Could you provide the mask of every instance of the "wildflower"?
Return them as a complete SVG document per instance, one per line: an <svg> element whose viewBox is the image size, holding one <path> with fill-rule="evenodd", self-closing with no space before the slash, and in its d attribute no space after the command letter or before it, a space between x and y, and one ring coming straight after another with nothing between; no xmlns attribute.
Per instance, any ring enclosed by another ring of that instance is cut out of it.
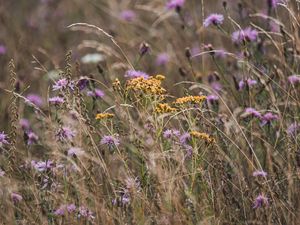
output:
<svg viewBox="0 0 300 225"><path fill-rule="evenodd" d="M56 135L59 141L70 140L71 140L75 137L75 133L71 128L67 127L63 127L59 129Z"/></svg>
<svg viewBox="0 0 300 225"><path fill-rule="evenodd" d="M114 117L114 114L108 113L99 113L97 114L95 119L100 120L105 119L109 119Z"/></svg>
<svg viewBox="0 0 300 225"><path fill-rule="evenodd" d="M169 0L167 4L166 5L167 9L171 10L172 9L178 9L182 8L185 2L185 0Z"/></svg>
<svg viewBox="0 0 300 225"><path fill-rule="evenodd" d="M207 101L211 103L215 102L219 100L219 97L215 95L211 94L212 95L208 95L206 99Z"/></svg>
<svg viewBox="0 0 300 225"><path fill-rule="evenodd" d="M179 137L180 135L180 131L175 129L168 129L163 132L163 137L167 139L171 139L173 137Z"/></svg>
<svg viewBox="0 0 300 225"><path fill-rule="evenodd" d="M245 109L245 113L252 116L259 118L261 118L261 113L256 110L256 109L249 107Z"/></svg>
<svg viewBox="0 0 300 225"><path fill-rule="evenodd" d="M31 145L37 142L39 138L35 133L30 131L27 135L28 138L27 143L29 145Z"/></svg>
<svg viewBox="0 0 300 225"><path fill-rule="evenodd" d="M64 79L61 79L55 82L55 84L53 86L53 91L65 89L68 85L69 82L68 81L66 78L62 78Z"/></svg>
<svg viewBox="0 0 300 225"><path fill-rule="evenodd" d="M197 131L191 131L190 134L191 136L196 138L201 139L208 143L214 143L215 141L215 139L210 136L210 135L206 133L202 133Z"/></svg>
<svg viewBox="0 0 300 225"><path fill-rule="evenodd" d="M276 8L278 3L280 3L280 0L267 0L268 6L270 8Z"/></svg>
<svg viewBox="0 0 300 225"><path fill-rule="evenodd" d="M180 136L179 141L182 145L185 145L190 138L192 136L187 132L184 133Z"/></svg>
<svg viewBox="0 0 300 225"><path fill-rule="evenodd" d="M0 147L1 147L5 144L9 144L7 135L2 131L1 133L0 131Z"/></svg>
<svg viewBox="0 0 300 225"><path fill-rule="evenodd" d="M22 118L21 120L20 118L19 124L23 130L29 130L30 126L29 120L24 118Z"/></svg>
<svg viewBox="0 0 300 225"><path fill-rule="evenodd" d="M64 103L64 98L57 96L55 97L49 98L49 103L56 105L58 105Z"/></svg>
<svg viewBox="0 0 300 225"><path fill-rule="evenodd" d="M239 44L245 42L254 42L256 41L258 37L258 33L257 30L250 28L252 27L247 27L246 29L242 30L240 30L233 32L232 37L233 42L237 44Z"/></svg>
<svg viewBox="0 0 300 225"><path fill-rule="evenodd" d="M161 76L156 76L158 77L151 77L148 79L143 78L145 77L139 77L129 80L126 85L126 90L131 90L136 91L134 92L140 91L146 94L159 95L161 95L165 93L166 91L165 89L161 87Z"/></svg>
<svg viewBox="0 0 300 225"><path fill-rule="evenodd" d="M127 72L126 70L125 77L132 78L144 77L142 78L147 79L149 78L149 75L142 71L130 70L128 70Z"/></svg>
<svg viewBox="0 0 300 225"><path fill-rule="evenodd" d="M104 135L106 136L103 136L100 142L102 145L106 145L110 148L118 146L120 143L119 139L116 137L108 135Z"/></svg>
<svg viewBox="0 0 300 225"><path fill-rule="evenodd" d="M184 144L186 145L183 145L183 149L184 149L186 153L185 156L186 158L190 158L193 154L193 150L192 146L188 145Z"/></svg>
<svg viewBox="0 0 300 225"><path fill-rule="evenodd" d="M292 75L288 77L288 81L292 84L294 85L298 83L300 83L300 75Z"/></svg>
<svg viewBox="0 0 300 225"><path fill-rule="evenodd" d="M296 136L297 133L300 129L300 124L296 122L292 123L287 129L287 134L290 136Z"/></svg>
<svg viewBox="0 0 300 225"><path fill-rule="evenodd" d="M139 51L140 55L142 56L150 52L150 47L148 43L144 42L142 42L140 46Z"/></svg>
<svg viewBox="0 0 300 225"><path fill-rule="evenodd" d="M162 104L160 104L162 103L158 104L155 110L157 113L162 113L160 114L164 113L168 113L175 112L176 110L176 108L173 108L167 104L166 103Z"/></svg>
<svg viewBox="0 0 300 225"><path fill-rule="evenodd" d="M257 84L257 81L255 80L253 80L249 78L245 81L243 80L242 79L239 83L239 90L242 90L246 85L247 84L249 88Z"/></svg>
<svg viewBox="0 0 300 225"><path fill-rule="evenodd" d="M269 202L268 203L268 198L266 197L262 194L261 194L257 196L254 202L254 206L253 207L254 209L263 207L264 206L268 206Z"/></svg>
<svg viewBox="0 0 300 225"><path fill-rule="evenodd" d="M120 14L120 19L124 20L122 21L132 22L136 17L136 13L134 11L130 10L123 10Z"/></svg>
<svg viewBox="0 0 300 225"><path fill-rule="evenodd" d="M102 98L106 95L105 94L102 90L96 88L94 91L88 91L87 94L89 96L97 98Z"/></svg>
<svg viewBox="0 0 300 225"><path fill-rule="evenodd" d="M267 172L266 172L262 170L256 170L258 171L254 171L253 174L254 177L266 177L267 176Z"/></svg>
<svg viewBox="0 0 300 225"><path fill-rule="evenodd" d="M50 160L42 161L37 162L33 160L32 162L31 160L31 166L35 168L38 172L43 172L49 169L52 169L54 165L53 161Z"/></svg>
<svg viewBox="0 0 300 225"><path fill-rule="evenodd" d="M265 114L264 114L261 119L262 121L261 126L265 126L264 125L271 122L272 121L277 120L279 119L278 115L274 114L270 112L269 112Z"/></svg>
<svg viewBox="0 0 300 225"><path fill-rule="evenodd" d="M184 104L189 103L198 104L202 103L205 99L206 101L206 96L185 96L187 97L183 97L176 99L175 104Z"/></svg>
<svg viewBox="0 0 300 225"><path fill-rule="evenodd" d="M23 198L20 194L16 193L12 192L14 193L11 193L11 198L12 200L15 204L23 200Z"/></svg>
<svg viewBox="0 0 300 225"><path fill-rule="evenodd" d="M83 217L90 220L94 219L96 217L94 217L92 212L87 208L83 206L81 206L81 208L80 206L78 210L79 212L78 218L79 217Z"/></svg>
<svg viewBox="0 0 300 225"><path fill-rule="evenodd" d="M222 90L222 86L220 82L216 81L214 81L210 83L211 86L214 91L218 92Z"/></svg>
<svg viewBox="0 0 300 225"><path fill-rule="evenodd" d="M221 14L213 14L209 15L205 20L203 24L204 26L205 27L209 27L207 26L213 25L217 26L222 24L224 20L224 16Z"/></svg>
<svg viewBox="0 0 300 225"><path fill-rule="evenodd" d="M41 97L39 95L33 94L29 94L28 96L27 94L26 101L24 102L29 102L39 107L41 107L43 105L43 101Z"/></svg>
<svg viewBox="0 0 300 225"><path fill-rule="evenodd" d="M76 206L74 204L71 204L67 205L67 211L70 213L74 212L76 210Z"/></svg>
<svg viewBox="0 0 300 225"><path fill-rule="evenodd" d="M80 77L80 78L77 83L77 86L81 92L83 90L88 86L89 83L89 79L86 77Z"/></svg>
<svg viewBox="0 0 300 225"><path fill-rule="evenodd" d="M116 78L112 84L114 91L120 91L121 89L121 84L118 78Z"/></svg>
<svg viewBox="0 0 300 225"><path fill-rule="evenodd" d="M156 64L157 66L161 66L165 65L169 62L170 58L168 54L166 53L161 53L157 56L156 60Z"/></svg>
<svg viewBox="0 0 300 225"><path fill-rule="evenodd" d="M57 209L55 210L54 215L59 216L63 216L65 214L66 206L67 205L62 205Z"/></svg>
<svg viewBox="0 0 300 225"><path fill-rule="evenodd" d="M7 50L5 46L2 44L0 44L0 55L2 55L6 54Z"/></svg>
<svg viewBox="0 0 300 225"><path fill-rule="evenodd" d="M80 148L73 147L69 149L67 154L69 155L67 156L79 156L84 154L84 151Z"/></svg>
<svg viewBox="0 0 300 225"><path fill-rule="evenodd" d="M5 173L0 167L0 177L2 177L6 174Z"/></svg>

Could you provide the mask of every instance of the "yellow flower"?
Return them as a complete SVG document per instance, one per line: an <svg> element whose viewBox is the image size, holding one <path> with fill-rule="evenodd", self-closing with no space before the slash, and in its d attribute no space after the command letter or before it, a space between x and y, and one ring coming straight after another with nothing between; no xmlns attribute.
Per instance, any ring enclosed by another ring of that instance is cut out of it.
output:
<svg viewBox="0 0 300 225"><path fill-rule="evenodd" d="M206 101L206 96L185 96L187 97L182 97L175 100L175 104L184 104L188 103L199 104L203 102L205 99Z"/></svg>
<svg viewBox="0 0 300 225"><path fill-rule="evenodd" d="M151 77L147 79L143 78L145 77L140 77L134 78L128 81L127 82L126 86L126 90L131 90L136 91L134 92L140 91L146 94L159 95L163 95L166 91L165 89L161 87L161 83L162 75L159 75L159 77Z"/></svg>
<svg viewBox="0 0 300 225"><path fill-rule="evenodd" d="M155 110L157 113L166 113L175 112L176 110L176 108L172 108L172 107L165 103L161 104L162 103L158 104Z"/></svg>
<svg viewBox="0 0 300 225"><path fill-rule="evenodd" d="M158 74L160 75L156 75L155 78L156 79L161 81L165 80L165 76Z"/></svg>
<svg viewBox="0 0 300 225"><path fill-rule="evenodd" d="M204 140L205 141L208 143L210 143L210 144L215 142L215 139L208 134L206 133L196 131L192 131L191 130L190 135L193 137Z"/></svg>
<svg viewBox="0 0 300 225"><path fill-rule="evenodd" d="M99 113L97 114L95 119L100 120L105 119L109 119L114 117L114 114L108 113Z"/></svg>
<svg viewBox="0 0 300 225"><path fill-rule="evenodd" d="M116 91L122 90L121 89L121 84L118 78L116 78L112 85L113 85L113 89Z"/></svg>

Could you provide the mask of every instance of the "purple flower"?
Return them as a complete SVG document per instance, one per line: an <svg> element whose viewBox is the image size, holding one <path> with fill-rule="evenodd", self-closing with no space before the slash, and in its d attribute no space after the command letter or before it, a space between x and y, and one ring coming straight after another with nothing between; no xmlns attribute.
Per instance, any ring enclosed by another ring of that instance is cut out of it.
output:
<svg viewBox="0 0 300 225"><path fill-rule="evenodd" d="M93 213L87 208L83 206L79 207L79 213L78 217L83 217L88 219L91 220L95 218L93 215Z"/></svg>
<svg viewBox="0 0 300 225"><path fill-rule="evenodd" d="M183 133L179 138L179 142L183 145L185 145L190 138L190 134L187 132Z"/></svg>
<svg viewBox="0 0 300 225"><path fill-rule="evenodd" d="M254 177L260 177L258 176L265 177L267 176L267 172L266 172L262 170L256 170L258 171L254 171L253 174Z"/></svg>
<svg viewBox="0 0 300 225"><path fill-rule="evenodd" d="M70 213L74 212L76 209L76 208L75 204L71 204L67 205L67 211Z"/></svg>
<svg viewBox="0 0 300 225"><path fill-rule="evenodd" d="M88 96L98 98L102 98L106 95L105 94L102 90L96 88L94 91L88 91L87 94Z"/></svg>
<svg viewBox="0 0 300 225"><path fill-rule="evenodd" d="M0 177L2 177L6 174L5 173L0 167Z"/></svg>
<svg viewBox="0 0 300 225"><path fill-rule="evenodd" d="M220 25L222 24L224 20L224 16L221 14L210 14L205 20L203 24L205 28L206 27L207 27L211 25L216 25L214 26Z"/></svg>
<svg viewBox="0 0 300 225"><path fill-rule="evenodd" d="M268 203L268 198L266 197L262 194L261 194L257 196L254 202L254 206L253 207L254 209L263 207L264 206L268 206L269 202Z"/></svg>
<svg viewBox="0 0 300 225"><path fill-rule="evenodd" d="M274 114L270 112L269 112L265 114L264 114L261 119L262 121L261 126L267 125L266 124L271 122L275 120L278 120L279 119L278 115Z"/></svg>
<svg viewBox="0 0 300 225"><path fill-rule="evenodd" d="M169 62L170 58L168 54L166 53L161 53L157 56L156 60L156 64L157 66L161 66L165 65Z"/></svg>
<svg viewBox="0 0 300 225"><path fill-rule="evenodd" d="M110 148L117 146L121 143L120 142L118 138L113 136L108 135L104 135L106 136L103 136L100 142L102 145L106 145Z"/></svg>
<svg viewBox="0 0 300 225"><path fill-rule="evenodd" d="M80 78L77 83L77 86L79 89L81 91L86 88L89 83L89 79L86 77L80 77Z"/></svg>
<svg viewBox="0 0 300 225"><path fill-rule="evenodd" d="M0 55L2 55L6 54L7 50L5 46L1 44L0 45Z"/></svg>
<svg viewBox="0 0 300 225"><path fill-rule="evenodd" d="M287 134L290 136L296 136L298 131L300 130L300 124L296 122L292 123L287 129Z"/></svg>
<svg viewBox="0 0 300 225"><path fill-rule="evenodd" d="M15 204L23 200L23 197L19 194L13 192L12 194L11 192L11 198L12 200Z"/></svg>
<svg viewBox="0 0 300 225"><path fill-rule="evenodd" d="M79 148L73 147L69 149L68 152L68 156L79 156L85 153L84 152L81 148Z"/></svg>
<svg viewBox="0 0 300 225"><path fill-rule="evenodd" d="M212 95L208 95L206 99L208 102L212 103L219 100L219 97L215 95L211 94Z"/></svg>
<svg viewBox="0 0 300 225"><path fill-rule="evenodd" d="M245 86L247 84L249 88L257 84L257 81L255 80L251 80L253 79L248 78L246 81L242 80L239 82L239 90L242 90Z"/></svg>
<svg viewBox="0 0 300 225"><path fill-rule="evenodd" d="M249 107L245 109L245 112L250 115L258 118L261 118L261 113L256 110L256 109Z"/></svg>
<svg viewBox="0 0 300 225"><path fill-rule="evenodd" d="M268 6L268 7L272 8L276 8L278 3L282 2L279 0L267 0Z"/></svg>
<svg viewBox="0 0 300 225"><path fill-rule="evenodd" d="M43 172L49 169L53 168L54 164L51 160L43 161L41 161L37 162L33 160L32 162L31 160L31 166L35 168L38 172Z"/></svg>
<svg viewBox="0 0 300 225"><path fill-rule="evenodd" d="M64 127L60 128L56 134L56 138L57 137L59 141L69 140L69 141L73 139L75 136L75 132L69 127Z"/></svg>
<svg viewBox="0 0 300 225"><path fill-rule="evenodd" d="M59 216L63 216L65 213L66 209L66 205L62 205L57 209L55 210L54 215Z"/></svg>
<svg viewBox="0 0 300 225"><path fill-rule="evenodd" d="M58 105L64 103L64 98L58 96L54 96L56 97L49 98L49 103L56 105Z"/></svg>
<svg viewBox="0 0 300 225"><path fill-rule="evenodd" d="M216 81L214 81L210 84L212 88L212 89L216 91L217 92L221 91L222 90L222 86L220 82Z"/></svg>
<svg viewBox="0 0 300 225"><path fill-rule="evenodd" d="M20 119L19 123L22 129L25 130L29 130L30 126L29 120L24 118L23 118L21 119Z"/></svg>
<svg viewBox="0 0 300 225"><path fill-rule="evenodd" d="M55 84L53 86L53 91L65 89L68 85L69 82L68 81L66 78L62 78L64 79L61 79L55 82Z"/></svg>
<svg viewBox="0 0 300 225"><path fill-rule="evenodd" d="M179 137L180 135L180 131L175 129L168 129L163 132L163 137L167 139L171 139L173 137Z"/></svg>
<svg viewBox="0 0 300 225"><path fill-rule="evenodd" d="M166 5L167 9L171 10L172 9L182 8L185 2L185 0L169 0L167 4Z"/></svg>
<svg viewBox="0 0 300 225"><path fill-rule="evenodd" d="M120 18L125 21L130 22L132 22L136 17L136 13L134 11L130 10L123 10L120 14Z"/></svg>
<svg viewBox="0 0 300 225"><path fill-rule="evenodd" d="M149 77L149 75L142 71L130 70L128 70L127 72L126 70L125 77L131 78L135 78L142 77L146 79L150 78Z"/></svg>
<svg viewBox="0 0 300 225"><path fill-rule="evenodd" d="M39 138L35 133L31 132L30 131L27 135L28 137L27 144L30 145L31 145L37 142Z"/></svg>
<svg viewBox="0 0 300 225"><path fill-rule="evenodd" d="M257 30L250 28L252 27L247 27L246 29L242 30L240 30L233 32L232 37L233 42L237 44L239 44L245 42L254 42L256 41L258 37L258 33Z"/></svg>
<svg viewBox="0 0 300 225"><path fill-rule="evenodd" d="M184 144L183 147L186 153L185 154L186 159L187 158L191 158L193 154L193 147L189 145Z"/></svg>
<svg viewBox="0 0 300 225"><path fill-rule="evenodd" d="M1 147L5 144L9 144L7 135L2 131L1 133L0 131L0 147Z"/></svg>
<svg viewBox="0 0 300 225"><path fill-rule="evenodd" d="M33 104L39 107L41 107L43 105L43 101L41 97L39 95L33 94L29 94L28 96L27 94L26 101L28 101Z"/></svg>
<svg viewBox="0 0 300 225"><path fill-rule="evenodd" d="M294 84L300 83L300 75L292 75L288 77L288 80L290 83L296 85Z"/></svg>

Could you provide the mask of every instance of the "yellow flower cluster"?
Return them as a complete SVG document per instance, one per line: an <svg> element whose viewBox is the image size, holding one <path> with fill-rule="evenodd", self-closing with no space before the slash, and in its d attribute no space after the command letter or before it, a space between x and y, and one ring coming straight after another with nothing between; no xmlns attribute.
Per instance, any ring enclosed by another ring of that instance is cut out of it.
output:
<svg viewBox="0 0 300 225"><path fill-rule="evenodd" d="M146 94L159 95L161 95L165 93L166 91L165 89L161 87L161 82L165 77L161 75L156 75L156 76L146 79L142 77L134 78L128 81L127 80L126 90L141 91Z"/></svg>
<svg viewBox="0 0 300 225"><path fill-rule="evenodd" d="M190 135L193 137L204 140L205 141L208 143L210 143L210 144L215 142L215 139L209 135L209 134L196 131L192 131L191 130Z"/></svg>
<svg viewBox="0 0 300 225"><path fill-rule="evenodd" d="M168 113L175 112L176 110L176 108L173 108L168 104L165 103L161 104L162 103L158 104L155 110L157 113Z"/></svg>
<svg viewBox="0 0 300 225"><path fill-rule="evenodd" d="M114 114L108 113L99 113L96 115L96 119L99 120L105 119L109 119L114 117Z"/></svg>
<svg viewBox="0 0 300 225"><path fill-rule="evenodd" d="M121 84L118 78L116 78L113 83L113 85L112 83L114 91L120 91L121 89Z"/></svg>
<svg viewBox="0 0 300 225"><path fill-rule="evenodd" d="M206 96L185 96L187 97L182 97L175 100L175 104L181 104L192 103L197 104L197 103L199 104L203 102L205 99L206 101Z"/></svg>

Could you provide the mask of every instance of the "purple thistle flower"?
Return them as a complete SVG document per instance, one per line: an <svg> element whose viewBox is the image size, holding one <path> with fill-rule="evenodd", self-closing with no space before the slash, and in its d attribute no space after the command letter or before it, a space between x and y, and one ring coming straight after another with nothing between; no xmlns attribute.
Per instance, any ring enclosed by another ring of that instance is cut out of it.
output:
<svg viewBox="0 0 300 225"><path fill-rule="evenodd" d="M168 129L163 132L163 137L167 139L170 139L174 137L179 137L180 135L180 131L175 129Z"/></svg>
<svg viewBox="0 0 300 225"><path fill-rule="evenodd" d="M215 102L219 100L219 97L215 95L211 94L212 95L208 95L206 99L207 101L211 103Z"/></svg>
<svg viewBox="0 0 300 225"><path fill-rule="evenodd" d="M261 118L261 113L256 110L256 109L249 107L245 109L245 112L250 115L258 118Z"/></svg>
<svg viewBox="0 0 300 225"><path fill-rule="evenodd" d="M149 78L149 75L142 71L130 70L128 70L127 72L126 70L125 77L132 78L144 77L142 78L147 79Z"/></svg>
<svg viewBox="0 0 300 225"><path fill-rule="evenodd" d="M34 132L30 132L26 135L28 136L27 144L30 145L31 145L37 142L39 138Z"/></svg>
<svg viewBox="0 0 300 225"><path fill-rule="evenodd" d="M73 147L69 149L68 152L68 156L79 156L85 153L84 152L81 148L79 148Z"/></svg>
<svg viewBox="0 0 300 225"><path fill-rule="evenodd" d="M254 206L253 207L254 209L264 207L262 206L267 206L269 205L268 198L266 197L262 194L261 194L257 196L254 202Z"/></svg>
<svg viewBox="0 0 300 225"><path fill-rule="evenodd" d="M103 136L100 142L102 145L106 145L110 148L114 147L119 145L120 143L119 139L113 136L108 135L104 135L106 136Z"/></svg>
<svg viewBox="0 0 300 225"><path fill-rule="evenodd" d="M75 136L75 132L69 127L64 127L60 128L56 134L56 138L57 137L59 141L69 140L69 141L73 139Z"/></svg>
<svg viewBox="0 0 300 225"><path fill-rule="evenodd" d="M94 91L88 91L87 94L88 96L96 98L102 98L106 95L105 94L102 90L96 88Z"/></svg>
<svg viewBox="0 0 300 225"><path fill-rule="evenodd" d="M55 82L55 84L53 86L53 91L65 89L68 85L69 82L68 81L66 78L62 78L64 79L61 79Z"/></svg>
<svg viewBox="0 0 300 225"><path fill-rule="evenodd" d="M183 147L186 153L185 156L185 158L191 158L193 154L193 147L189 145L184 144Z"/></svg>
<svg viewBox="0 0 300 225"><path fill-rule="evenodd" d="M282 2L279 0L267 0L268 6L270 8L276 8L278 3Z"/></svg>
<svg viewBox="0 0 300 225"><path fill-rule="evenodd" d="M2 44L0 44L0 55L2 55L6 54L7 50L5 46Z"/></svg>
<svg viewBox="0 0 300 225"><path fill-rule="evenodd" d="M298 131L300 130L300 124L296 122L292 123L287 129L287 134L290 136L296 136Z"/></svg>
<svg viewBox="0 0 300 225"><path fill-rule="evenodd" d="M54 165L54 163L50 160L45 161L41 161L37 162L33 160L32 162L31 160L31 166L35 168L38 172L43 172L49 169L52 169Z"/></svg>
<svg viewBox="0 0 300 225"><path fill-rule="evenodd" d="M245 86L247 84L249 88L257 84L257 81L255 80L251 80L253 79L248 78L246 81L242 80L239 82L239 90L242 90Z"/></svg>
<svg viewBox="0 0 300 225"><path fill-rule="evenodd" d="M66 209L66 205L62 205L57 209L55 210L54 215L59 216L63 216L65 213Z"/></svg>
<svg viewBox="0 0 300 225"><path fill-rule="evenodd" d="M30 124L28 119L22 118L21 120L20 118L19 124L23 130L29 130L30 128Z"/></svg>
<svg viewBox="0 0 300 225"><path fill-rule="evenodd" d="M0 131L0 147L1 147L5 144L9 144L7 135L2 131L1 133Z"/></svg>
<svg viewBox="0 0 300 225"><path fill-rule="evenodd" d="M212 89L216 91L217 92L221 91L222 90L222 86L220 82L216 81L214 81L210 84L212 88Z"/></svg>
<svg viewBox="0 0 300 225"><path fill-rule="evenodd" d="M56 97L49 98L49 103L56 105L58 105L64 103L64 98L58 96L54 96Z"/></svg>
<svg viewBox="0 0 300 225"><path fill-rule="evenodd" d="M77 83L77 86L81 92L83 90L88 86L89 83L89 79L86 77L80 77L80 78Z"/></svg>
<svg viewBox="0 0 300 225"><path fill-rule="evenodd" d="M67 211L70 213L74 212L76 209L76 208L75 204L71 204L67 205Z"/></svg>
<svg viewBox="0 0 300 225"><path fill-rule="evenodd" d="M169 0L167 4L166 5L167 9L171 10L172 9L182 8L185 2L185 0Z"/></svg>
<svg viewBox="0 0 300 225"><path fill-rule="evenodd" d="M267 176L267 172L266 172L262 170L256 170L258 171L254 171L253 174L254 177L266 177Z"/></svg>
<svg viewBox="0 0 300 225"><path fill-rule="evenodd" d="M213 25L217 26L222 24L224 20L224 16L221 14L210 14L205 20L203 24L204 26L205 27L209 27L207 26Z"/></svg>
<svg viewBox="0 0 300 225"><path fill-rule="evenodd" d="M180 144L185 145L190 138L190 134L187 132L183 133L179 138L179 140Z"/></svg>
<svg viewBox="0 0 300 225"><path fill-rule="evenodd" d="M14 193L11 193L11 198L12 200L15 204L23 200L23 198L20 194L16 193L12 192Z"/></svg>
<svg viewBox="0 0 300 225"><path fill-rule="evenodd" d="M245 42L254 42L256 41L258 37L258 33L257 30L250 28L252 27L247 27L246 29L242 30L240 30L233 32L232 37L233 42L237 44L239 44Z"/></svg>
<svg viewBox="0 0 300 225"><path fill-rule="evenodd" d="M33 104L39 107L41 107L43 105L43 101L41 97L39 95L35 94L29 94L28 96L27 94L26 101L28 101Z"/></svg>
<svg viewBox="0 0 300 225"><path fill-rule="evenodd" d="M272 121L280 119L279 118L279 116L270 112L269 112L265 114L264 114L261 119L262 121L261 126L263 126L267 124L267 123L271 123Z"/></svg>
<svg viewBox="0 0 300 225"><path fill-rule="evenodd" d="M163 66L167 64L169 62L170 58L168 54L169 53L161 53L157 56L156 61L156 65L159 66Z"/></svg>
<svg viewBox="0 0 300 225"><path fill-rule="evenodd" d="M120 19L124 20L122 21L132 22L136 17L136 13L134 11L130 10L123 10L120 14Z"/></svg>
<svg viewBox="0 0 300 225"><path fill-rule="evenodd" d="M298 83L300 83L300 75L292 75L288 77L288 81L292 84L294 85Z"/></svg>
<svg viewBox="0 0 300 225"><path fill-rule="evenodd" d="M82 206L80 207L79 208L79 213L78 217L80 218L81 217L87 218L87 219L91 220L95 218L93 215L93 212L92 212L87 208L83 206Z"/></svg>

